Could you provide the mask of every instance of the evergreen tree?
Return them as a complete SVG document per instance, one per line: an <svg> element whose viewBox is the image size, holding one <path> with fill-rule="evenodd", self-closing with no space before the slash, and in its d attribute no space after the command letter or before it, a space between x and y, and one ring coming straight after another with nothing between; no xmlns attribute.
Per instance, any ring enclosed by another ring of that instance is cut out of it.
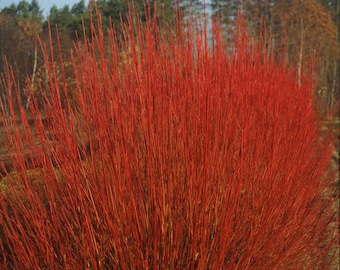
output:
<svg viewBox="0 0 340 270"><path fill-rule="evenodd" d="M210 5L212 12L213 17L223 24L229 25L235 21L236 20L240 4L240 0L211 0Z"/></svg>

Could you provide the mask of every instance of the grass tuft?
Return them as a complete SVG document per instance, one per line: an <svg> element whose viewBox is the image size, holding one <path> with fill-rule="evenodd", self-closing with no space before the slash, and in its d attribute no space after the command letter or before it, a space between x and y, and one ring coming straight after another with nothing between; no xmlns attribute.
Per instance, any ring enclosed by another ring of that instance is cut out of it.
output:
<svg viewBox="0 0 340 270"><path fill-rule="evenodd" d="M240 25L231 51L220 35L222 29L213 23L211 41L206 28L193 24L183 25L179 19L176 26L167 28L150 15L144 24L136 17L130 14L122 36L118 37L110 28L107 42L98 21L88 38L75 44L72 61L77 88L70 90L55 69L57 59L63 64L62 55L53 56L53 50L42 46L49 78L49 87L43 90L43 100L40 105L34 98L29 113L19 104L19 116L14 105L16 89L14 77L6 80L11 117L4 121L12 166L3 168L0 198L0 269L290 269L328 269L335 257L338 232L329 228L337 223L334 193L330 187L335 177L329 171L333 149L330 145L331 136L322 132L323 123L318 118L314 108L312 74L307 74L299 85L294 72L283 65L277 65L260 44L251 43ZM33 115L34 123L28 124L28 114Z"/></svg>

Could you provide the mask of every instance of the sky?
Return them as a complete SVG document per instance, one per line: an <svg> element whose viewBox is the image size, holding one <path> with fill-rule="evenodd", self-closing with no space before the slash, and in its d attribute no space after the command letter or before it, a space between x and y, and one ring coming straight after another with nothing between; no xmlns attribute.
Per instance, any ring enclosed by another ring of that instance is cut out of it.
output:
<svg viewBox="0 0 340 270"><path fill-rule="evenodd" d="M69 5L70 9L75 3L77 3L81 0L38 0L40 7L43 11L43 15L46 16L52 6L55 5L59 8L63 7L65 5ZM7 7L11 5L11 3L19 4L20 0L0 0L0 11L5 7ZM29 3L32 1L30 0L25 0Z"/></svg>

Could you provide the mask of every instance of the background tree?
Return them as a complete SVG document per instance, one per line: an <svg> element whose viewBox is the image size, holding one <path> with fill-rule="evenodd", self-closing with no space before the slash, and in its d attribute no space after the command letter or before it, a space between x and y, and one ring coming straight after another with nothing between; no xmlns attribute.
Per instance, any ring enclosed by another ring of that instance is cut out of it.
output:
<svg viewBox="0 0 340 270"><path fill-rule="evenodd" d="M278 56L283 49L287 50L285 60L288 65L297 66L298 79L299 83L303 74L303 70L308 67L308 59L314 58L319 61L317 64L319 77L318 78L319 83L317 92L319 100L322 100L323 107L332 106L339 95L339 76L337 76L339 69L339 48L338 31L335 23L338 18L338 0L329 1L307 0L289 0L285 1L275 0L246 0L242 2L245 21L249 34L256 38L263 38L263 33L268 39L264 41L264 45L271 46Z"/></svg>
<svg viewBox="0 0 340 270"><path fill-rule="evenodd" d="M340 97L340 92L339 88L340 80L339 82L340 63L339 48L337 57L333 58L333 62L332 66L333 74L331 81L331 91L328 92L330 106L334 106L334 103L338 101ZM321 2L325 7L327 11L331 14L333 21L337 27L336 36L337 43L336 46L338 49L340 46L340 0L321 0Z"/></svg>
<svg viewBox="0 0 340 270"><path fill-rule="evenodd" d="M42 28L43 16L37 0L33 0L29 3L23 0L16 5L12 4L9 8L5 8L2 12L3 23L0 26L1 38L1 52L2 56L6 55L9 63L13 66L13 69L17 79L17 84L20 96L23 100L26 94L24 90L27 78L29 78L33 84L34 83L38 62L41 57L39 57L37 40ZM1 60L1 71L5 72L4 66L5 66L4 57Z"/></svg>
<svg viewBox="0 0 340 270"><path fill-rule="evenodd" d="M212 15L219 20L219 22L228 26L236 20L239 8L241 1L239 0L211 0L210 4L211 12L212 10Z"/></svg>
<svg viewBox="0 0 340 270"><path fill-rule="evenodd" d="M330 13L317 0L300 1L292 1L286 6L287 14L284 20L282 14L279 16L281 10L284 4L283 2L274 7L274 14L279 18L281 17L282 30L286 31L287 43L286 60L290 63L296 64L298 68L299 82L301 78L303 70L308 64L307 59L314 57L319 61L318 66L318 70L319 76L318 94L323 103L324 107L328 106L332 107L335 101L335 97L339 92L339 79L337 75L338 71L337 64L339 60L339 43L337 39L337 29ZM279 33L282 37L285 33Z"/></svg>

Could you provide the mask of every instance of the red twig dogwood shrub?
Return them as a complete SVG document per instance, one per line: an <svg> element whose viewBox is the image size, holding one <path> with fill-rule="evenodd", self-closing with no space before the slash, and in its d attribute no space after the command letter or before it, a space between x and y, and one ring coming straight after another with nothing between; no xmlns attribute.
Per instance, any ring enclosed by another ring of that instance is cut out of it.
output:
<svg viewBox="0 0 340 270"><path fill-rule="evenodd" d="M44 99L40 105L34 98L29 113L19 104L20 115L16 113L14 103L16 90L13 76L3 80L7 90L11 116L2 120L6 130L11 166L2 166L3 175L0 202L0 269L324 269L330 266L336 247L337 232L330 230L336 219L330 185L333 179L329 172L329 162L332 152L327 135L321 133L322 126L314 109L312 76L306 76L299 87L295 75L283 65L277 65L260 44L251 44L240 24L231 52L222 39L217 25L213 26L212 37L208 39L208 31L191 24L183 26L178 19L176 27L163 31L163 21L150 16L144 24L133 16L129 16L122 35L118 38L113 29L109 30L107 43L100 27L100 15L96 26L88 37L74 45L72 58L77 89L72 100L66 83L55 72L56 61L63 63L62 55L56 56L43 46L50 87L43 91ZM29 123L28 114L33 116L33 123Z"/></svg>

